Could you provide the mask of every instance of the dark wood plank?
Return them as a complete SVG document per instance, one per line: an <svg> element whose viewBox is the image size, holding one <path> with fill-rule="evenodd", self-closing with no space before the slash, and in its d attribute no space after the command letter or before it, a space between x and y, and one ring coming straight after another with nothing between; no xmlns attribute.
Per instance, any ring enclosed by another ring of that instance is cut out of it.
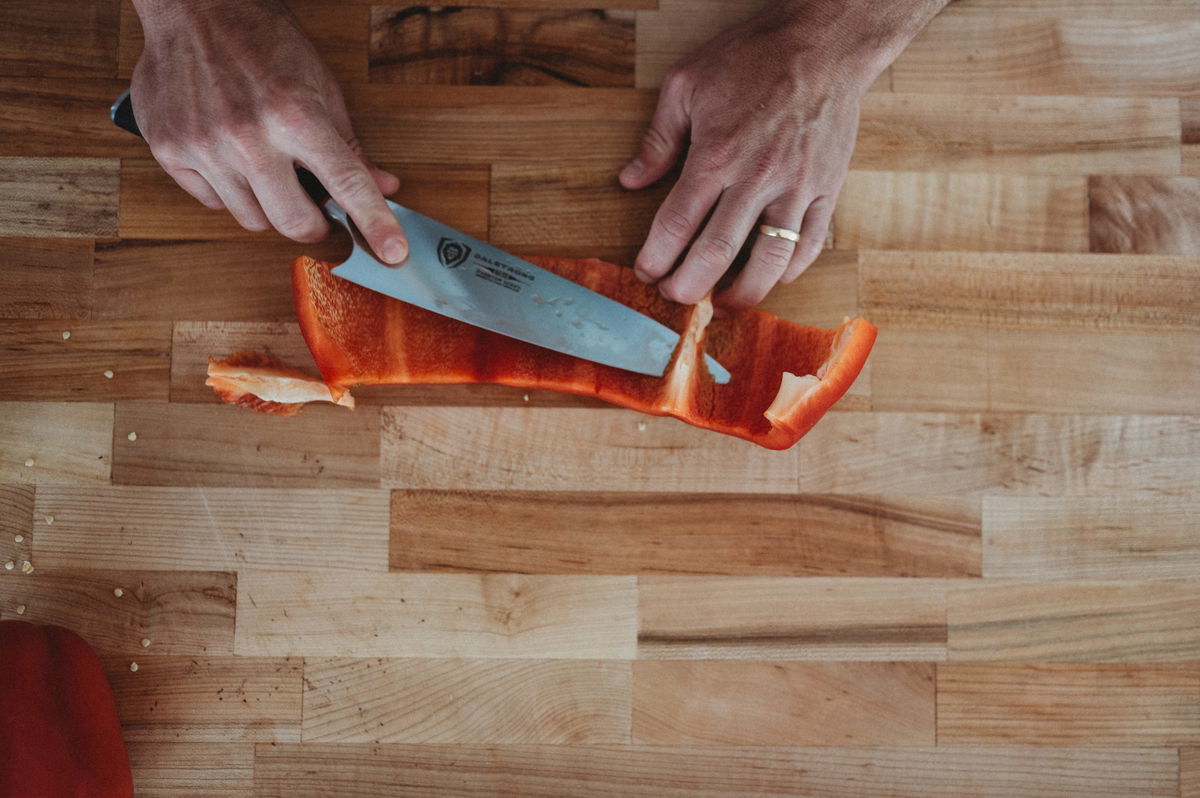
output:
<svg viewBox="0 0 1200 798"><path fill-rule="evenodd" d="M35 3L6 2L0 5L0 75L69 78L92 77L112 77L115 73L120 0L40 0Z"/></svg>
<svg viewBox="0 0 1200 798"><path fill-rule="evenodd" d="M93 240L87 239L20 238L0 238L0 319L78 319L88 317L91 308Z"/></svg>
<svg viewBox="0 0 1200 798"><path fill-rule="evenodd" d="M1092 176L1089 180L1089 222L1090 250L1094 252L1117 253L1171 254L1200 257L1200 177Z"/></svg>
<svg viewBox="0 0 1200 798"><path fill-rule="evenodd" d="M46 77L0 77L0 96L5 112L0 118L0 156L117 158L122 157L150 157L147 145L139 138L115 126L109 119L108 108L129 84L128 80L91 78L73 79Z"/></svg>
<svg viewBox="0 0 1200 798"><path fill-rule="evenodd" d="M373 408L309 407L298 417L282 418L229 406L140 403L117 403L113 459L114 484L178 486L309 487L376 487L379 479L379 413Z"/></svg>
<svg viewBox="0 0 1200 798"><path fill-rule="evenodd" d="M0 320L0 370L6 377L0 384L0 401L62 401L167 400L169 387L171 326L168 322L26 321Z"/></svg>
<svg viewBox="0 0 1200 798"><path fill-rule="evenodd" d="M899 496L819 496L671 495L627 493L577 493L394 491L392 498L391 567L396 570L549 573L675 573L757 575L962 577L979 575L979 500L941 500Z"/></svg>
<svg viewBox="0 0 1200 798"><path fill-rule="evenodd" d="M371 7L370 78L373 82L416 84L634 86L634 13L627 11L552 9L524 9L386 5Z"/></svg>

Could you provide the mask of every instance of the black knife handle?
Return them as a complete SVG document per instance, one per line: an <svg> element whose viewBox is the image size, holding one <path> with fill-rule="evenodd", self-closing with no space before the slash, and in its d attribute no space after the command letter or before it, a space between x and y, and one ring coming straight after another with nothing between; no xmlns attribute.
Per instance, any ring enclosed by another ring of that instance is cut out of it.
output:
<svg viewBox="0 0 1200 798"><path fill-rule="evenodd" d="M144 139L136 120L133 110L130 90L126 90L114 103L110 110L110 117L115 125ZM316 177L310 172L302 167L296 167L295 171L300 185L309 197L320 207L329 197L329 193Z"/></svg>

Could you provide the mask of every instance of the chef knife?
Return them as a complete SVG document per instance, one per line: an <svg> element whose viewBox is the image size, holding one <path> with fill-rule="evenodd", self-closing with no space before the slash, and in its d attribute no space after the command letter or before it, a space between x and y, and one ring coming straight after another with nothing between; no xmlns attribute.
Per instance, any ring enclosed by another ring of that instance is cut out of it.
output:
<svg viewBox="0 0 1200 798"><path fill-rule="evenodd" d="M331 271L334 275L419 307L485 329L575 357L647 375L663 376L680 335L661 323L618 302L391 201L386 200L406 234L410 251L405 261L393 267L377 259L354 223L312 174L299 166L296 170L300 184L327 216L347 229L355 246L349 258ZM140 136L128 89L112 106L111 117L116 125ZM706 355L706 364L716 383L727 383L731 375L715 359Z"/></svg>

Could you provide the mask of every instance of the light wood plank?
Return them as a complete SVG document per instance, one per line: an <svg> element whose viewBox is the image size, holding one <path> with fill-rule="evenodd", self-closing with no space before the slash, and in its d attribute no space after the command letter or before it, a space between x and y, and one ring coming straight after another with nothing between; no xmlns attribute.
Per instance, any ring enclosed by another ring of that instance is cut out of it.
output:
<svg viewBox="0 0 1200 798"><path fill-rule="evenodd" d="M105 111L129 85L129 79L40 77L0 77L0 99L6 111L0 119L0 155L41 158L78 157L96 158L149 157L147 145L139 138L115 126Z"/></svg>
<svg viewBox="0 0 1200 798"><path fill-rule="evenodd" d="M928 746L934 743L934 666L917 663L776 663L708 661L636 661L633 667L633 740L638 744L677 745L845 745Z"/></svg>
<svg viewBox="0 0 1200 798"><path fill-rule="evenodd" d="M185 236L190 239L204 238L233 239L279 246L288 240L275 231L255 232L243 229L228 212L208 210L179 187L152 159L127 159L121 162L120 235L124 240L133 238L175 240ZM487 236L488 171L480 166L436 167L425 165L402 165L385 161L377 162L380 168L392 170L401 181L399 190L391 199L420 211L470 235L483 238ZM306 252L306 245L292 242L295 257Z"/></svg>
<svg viewBox="0 0 1200 798"><path fill-rule="evenodd" d="M1040 665L944 663L937 665L938 745L1139 746L1173 746L1200 741L1200 672L1195 665L1044 664Z"/></svg>
<svg viewBox="0 0 1200 798"><path fill-rule="evenodd" d="M498 796L532 798L656 798L663 796L705 798L785 796L920 798L1077 798L1082 795L1110 798L1177 798L1177 757L1174 749L1052 749L1025 747L949 748L677 746L458 746L338 744L281 744L256 746L255 798L314 798L327 795L351 795L375 798L394 795L396 773L403 773L406 785L413 794L448 796Z"/></svg>
<svg viewBox="0 0 1200 798"><path fill-rule="evenodd" d="M366 152L381 161L481 165L500 162L551 163L581 167L590 159L612 165L611 181L615 183L617 166L636 153L638 143L654 110L655 92L628 89L561 87L414 86L373 84L345 86L350 114Z"/></svg>
<svg viewBox="0 0 1200 798"><path fill-rule="evenodd" d="M954 583L924 579L803 579L642 576L639 580L639 659L864 660L936 661L946 659L946 592Z"/></svg>
<svg viewBox="0 0 1200 798"><path fill-rule="evenodd" d="M302 701L302 663L298 660L200 656L189 657L148 655L133 658L139 667L133 672L130 657L104 659L126 740L152 742L169 739L226 744L234 741L299 742Z"/></svg>
<svg viewBox="0 0 1200 798"><path fill-rule="evenodd" d="M947 592L948 653L951 661L980 661L1127 662L1138 663L1200 659L1200 582L1193 580L1179 581L1018 583L1008 584L987 580L980 584L954 587Z"/></svg>
<svg viewBox="0 0 1200 798"><path fill-rule="evenodd" d="M756 493L794 492L800 484L799 448L784 452L766 450L745 441L691 427L675 419L637 413L623 409L519 408L385 408L382 415L381 476L385 488L439 490L465 485L477 490L651 491L673 493L735 492Z"/></svg>
<svg viewBox="0 0 1200 798"><path fill-rule="evenodd" d="M906 326L893 326L884 322L871 355L871 404L874 411L945 412L983 412L991 408L990 338L987 331L975 329L913 329Z"/></svg>
<svg viewBox="0 0 1200 798"><path fill-rule="evenodd" d="M634 12L587 9L522 9L384 5L371 7L369 61L371 82L412 84L634 86Z"/></svg>
<svg viewBox="0 0 1200 798"><path fill-rule="evenodd" d="M36 500L37 563L49 567L237 570L241 568L274 568L294 570L384 571L387 567L388 499L386 491L294 490L243 488L91 487L43 487Z"/></svg>
<svg viewBox="0 0 1200 798"><path fill-rule="evenodd" d="M957 253L871 251L859 253L859 310L866 318L893 329L1009 330L1178 332L1195 334L1200 331L1195 298L1200 290L1200 261L1176 256L1026 253Z"/></svg>
<svg viewBox="0 0 1200 798"><path fill-rule="evenodd" d="M1130 174L1176 175L1180 168L1180 121L1178 104L1174 98L1058 97L950 94L903 94L876 92L864 96L852 170L1024 173L1042 175Z"/></svg>
<svg viewBox="0 0 1200 798"><path fill-rule="evenodd" d="M1169 254L1200 257L1200 177L1106 176L1089 177L1089 215L1090 249L1095 252Z"/></svg>
<svg viewBox="0 0 1200 798"><path fill-rule="evenodd" d="M302 739L306 742L464 744L484 743L585 745L628 743L631 716L632 673L629 662L562 660L360 660L340 659L306 659Z"/></svg>
<svg viewBox="0 0 1200 798"><path fill-rule="evenodd" d="M326 0L287 0L286 4L323 61L332 71L339 82L358 81L365 80L367 75L366 51L368 9L345 3L331 3ZM130 1L122 0L118 74L128 81L144 47L144 38L141 25Z"/></svg>
<svg viewBox="0 0 1200 798"><path fill-rule="evenodd" d="M243 742L176 742L166 741L144 742L130 741L126 746L134 781L140 794L153 798L251 798L253 791L254 759L254 744ZM220 767L213 767L213 763L220 763Z"/></svg>
<svg viewBox="0 0 1200 798"><path fill-rule="evenodd" d="M955 3L939 14L892 65L893 90L901 92L1135 96L1196 96L1200 82L1200 55L1194 45L1200 33L1200 23L1193 5L1159 11L1151 7L1142 12L1130 11L1117 16L1094 4L1070 14L1051 8L1013 11L981 18L982 12L965 12L967 4Z"/></svg>
<svg viewBox="0 0 1200 798"><path fill-rule="evenodd" d="M7 401L62 401L167 400L169 385L171 327L167 322L19 321L0 320L0 370L6 377L0 384L0 399Z"/></svg>
<svg viewBox="0 0 1200 798"><path fill-rule="evenodd" d="M0 75L76 78L88 76L111 77L115 69L115 55L119 18L119 0L40 0L36 3L4 3L0 8Z"/></svg>
<svg viewBox="0 0 1200 798"><path fill-rule="evenodd" d="M391 567L398 570L551 573L694 573L739 575L880 576L962 577L979 575L979 500L937 499L907 496L750 496L734 494L678 495L643 493L396 491L392 495Z"/></svg>
<svg viewBox="0 0 1200 798"><path fill-rule="evenodd" d="M175 486L326 488L377 487L379 476L379 416L374 408L360 408L354 411L332 406L311 406L298 417L282 418L227 406L133 403L117 404L113 448L113 481L117 484Z"/></svg>
<svg viewBox="0 0 1200 798"><path fill-rule="evenodd" d="M119 164L115 159L76 158L72 157L40 158L0 157L0 236L88 238L116 236Z"/></svg>
<svg viewBox="0 0 1200 798"><path fill-rule="evenodd" d="M648 190L631 192L621 187L614 177L623 164L612 162L592 165L573 164L559 166L542 163L498 163L493 168L491 241L500 248L577 247L612 245L639 247L644 242L655 214L671 187L672 180L661 180Z"/></svg>
<svg viewBox="0 0 1200 798"><path fill-rule="evenodd" d="M1200 794L1200 747L1189 747L1180 750L1179 776L1180 780L1180 798L1198 798Z"/></svg>
<svg viewBox="0 0 1200 798"><path fill-rule="evenodd" d="M126 657L172 654L181 656L232 653L236 578L232 573L191 571L152 571L42 568L35 555L33 572L27 575L18 570L0 572L0 601L5 619L16 619L15 606L25 605L21 619L37 624L61 625L81 635L96 652ZM151 641L149 648L142 644L146 639Z"/></svg>
<svg viewBox="0 0 1200 798"><path fill-rule="evenodd" d="M1083 177L960 173L850 171L842 190L833 222L834 245L844 249L908 249L937 250L1087 252L1087 184Z"/></svg>
<svg viewBox="0 0 1200 798"><path fill-rule="evenodd" d="M636 586L634 577L479 575L431 574L360 574L351 579L342 574L243 570L241 574L236 652L240 655L277 656L365 657L627 659L633 657L636 643Z"/></svg>
<svg viewBox="0 0 1200 798"><path fill-rule="evenodd" d="M0 238L0 318L9 319L75 319L88 317L91 306L93 241L85 239Z"/></svg>
<svg viewBox="0 0 1200 798"><path fill-rule="evenodd" d="M88 483L109 482L112 456L113 406L108 404L39 402L21 403L0 403L0 482L24 484Z"/></svg>
<svg viewBox="0 0 1200 798"><path fill-rule="evenodd" d="M983 504L983 572L986 577L1047 580L1066 579L1121 579L1138 580L1194 577L1200 570L1200 539L1196 534L1196 519L1200 514L1200 501L1193 498L1168 499L996 497L985 497Z"/></svg>

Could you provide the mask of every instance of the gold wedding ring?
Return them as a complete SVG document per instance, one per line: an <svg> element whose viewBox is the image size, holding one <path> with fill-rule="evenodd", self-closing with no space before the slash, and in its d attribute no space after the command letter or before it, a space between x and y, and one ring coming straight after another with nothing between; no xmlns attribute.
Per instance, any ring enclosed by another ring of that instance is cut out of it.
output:
<svg viewBox="0 0 1200 798"><path fill-rule="evenodd" d="M758 228L759 233L769 236L782 238L794 242L798 243L800 239L800 235L798 231L773 226L765 224L760 224Z"/></svg>

